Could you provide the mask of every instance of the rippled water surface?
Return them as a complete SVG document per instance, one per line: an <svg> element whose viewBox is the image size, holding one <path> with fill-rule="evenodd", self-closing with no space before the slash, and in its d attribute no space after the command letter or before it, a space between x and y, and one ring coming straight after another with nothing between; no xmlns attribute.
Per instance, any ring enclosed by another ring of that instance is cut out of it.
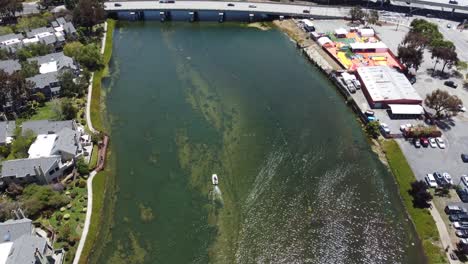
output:
<svg viewBox="0 0 468 264"><path fill-rule="evenodd" d="M101 254L94 259L99 263L423 263L421 251L414 232L406 218L391 176L372 152L354 116L335 89L319 71L309 64L286 36L277 30L262 31L236 24L184 23L163 24L156 22L123 23L116 29L110 79L107 86L107 109L112 135L112 152L116 160L116 183L118 188L112 230ZM219 176L219 188L214 188L210 182L213 172Z"/></svg>

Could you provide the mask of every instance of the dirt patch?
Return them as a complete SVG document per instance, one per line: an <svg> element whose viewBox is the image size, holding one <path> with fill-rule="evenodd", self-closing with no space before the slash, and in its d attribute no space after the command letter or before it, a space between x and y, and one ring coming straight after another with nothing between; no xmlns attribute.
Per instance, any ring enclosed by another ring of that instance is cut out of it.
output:
<svg viewBox="0 0 468 264"><path fill-rule="evenodd" d="M268 24L260 22L256 22L254 23L249 23L247 26L247 27L259 29L263 31L266 31L271 29L271 28Z"/></svg>

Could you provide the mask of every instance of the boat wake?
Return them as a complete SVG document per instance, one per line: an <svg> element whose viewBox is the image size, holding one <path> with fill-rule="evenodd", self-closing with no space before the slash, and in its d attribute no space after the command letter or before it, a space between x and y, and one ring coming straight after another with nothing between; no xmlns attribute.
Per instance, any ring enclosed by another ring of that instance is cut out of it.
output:
<svg viewBox="0 0 468 264"><path fill-rule="evenodd" d="M220 190L219 186L215 185L213 190L212 193L212 201L215 202L220 202L223 206L224 204L224 203L221 190Z"/></svg>

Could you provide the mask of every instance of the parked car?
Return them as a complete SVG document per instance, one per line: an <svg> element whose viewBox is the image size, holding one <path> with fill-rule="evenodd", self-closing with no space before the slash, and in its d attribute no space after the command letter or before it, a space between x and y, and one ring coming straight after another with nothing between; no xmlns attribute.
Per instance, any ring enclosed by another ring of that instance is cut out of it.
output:
<svg viewBox="0 0 468 264"><path fill-rule="evenodd" d="M468 214L460 213L458 214L452 214L449 216L449 220L453 222L455 222L468 221Z"/></svg>
<svg viewBox="0 0 468 264"><path fill-rule="evenodd" d="M468 238L468 230L458 230L455 232L458 237L464 238Z"/></svg>
<svg viewBox="0 0 468 264"><path fill-rule="evenodd" d="M467 203L468 201L468 192L466 188L466 187L464 188L457 188L456 191L459 197L462 202Z"/></svg>
<svg viewBox="0 0 468 264"><path fill-rule="evenodd" d="M461 112L466 112L466 107L465 107L462 105L458 105L458 110Z"/></svg>
<svg viewBox="0 0 468 264"><path fill-rule="evenodd" d="M462 212L462 208L458 207L460 206L454 205L447 205L444 210L446 213L447 214L458 214Z"/></svg>
<svg viewBox="0 0 468 264"><path fill-rule="evenodd" d="M409 78L408 79L411 84L415 84L416 82L416 77L414 76L412 76Z"/></svg>
<svg viewBox="0 0 468 264"><path fill-rule="evenodd" d="M468 222L454 222L453 225L454 228L464 230L468 229Z"/></svg>
<svg viewBox="0 0 468 264"><path fill-rule="evenodd" d="M352 80L352 81L357 90L361 89L361 84L359 80L355 79Z"/></svg>
<svg viewBox="0 0 468 264"><path fill-rule="evenodd" d="M450 254L450 258L453 260L458 260L458 258L456 254L454 253L456 252L451 252Z"/></svg>
<svg viewBox="0 0 468 264"><path fill-rule="evenodd" d="M446 172L445 171L442 175L447 183L451 185L453 185L453 180L450 174Z"/></svg>
<svg viewBox="0 0 468 264"><path fill-rule="evenodd" d="M468 154L461 154L461 158L463 162L467 163L468 161Z"/></svg>
<svg viewBox="0 0 468 264"><path fill-rule="evenodd" d="M468 188L468 176L466 175L462 175L461 178L462 183Z"/></svg>
<svg viewBox="0 0 468 264"><path fill-rule="evenodd" d="M436 181L440 186L443 186L447 184L446 180L445 179L442 174L438 172L434 172L433 174Z"/></svg>
<svg viewBox="0 0 468 264"><path fill-rule="evenodd" d="M368 116L374 116L375 114L375 112L371 110L367 110L366 112L365 110L365 115Z"/></svg>
<svg viewBox="0 0 468 264"><path fill-rule="evenodd" d="M437 188L438 186L438 185L433 175L431 174L427 174L425 177L426 185L427 183L428 187L433 188Z"/></svg>
<svg viewBox="0 0 468 264"><path fill-rule="evenodd" d="M450 24L451 23L447 24L447 28L449 28L449 29L453 26Z"/></svg>
<svg viewBox="0 0 468 264"><path fill-rule="evenodd" d="M413 143L416 148L420 148L421 146L421 145L420 141L416 138L414 138L413 141Z"/></svg>
<svg viewBox="0 0 468 264"><path fill-rule="evenodd" d="M445 80L444 85L454 88L457 88L458 86L457 84L452 81L446 81Z"/></svg>
<svg viewBox="0 0 468 264"><path fill-rule="evenodd" d="M445 149L446 146L443 139L441 137L437 137L436 139L437 145L440 147L438 148Z"/></svg>
<svg viewBox="0 0 468 264"><path fill-rule="evenodd" d="M381 123L380 126L381 130L386 134L390 134L390 129L386 123Z"/></svg>
<svg viewBox="0 0 468 264"><path fill-rule="evenodd" d="M420 140L420 142L423 147L427 147L429 146L429 142L427 138L423 137L421 137Z"/></svg>
<svg viewBox="0 0 468 264"><path fill-rule="evenodd" d="M429 144L432 148L436 148L437 146L436 140L433 138L429 138Z"/></svg>

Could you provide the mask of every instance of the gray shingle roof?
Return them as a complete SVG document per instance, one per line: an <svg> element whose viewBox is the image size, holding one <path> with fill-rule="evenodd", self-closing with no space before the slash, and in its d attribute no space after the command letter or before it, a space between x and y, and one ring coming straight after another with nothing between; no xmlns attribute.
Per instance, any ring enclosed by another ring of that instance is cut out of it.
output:
<svg viewBox="0 0 468 264"><path fill-rule="evenodd" d="M16 38L20 39L20 40L24 38L25 37L21 34L16 34L10 33L12 34L8 34L6 35L0 36L0 42L2 42L12 39L16 39Z"/></svg>
<svg viewBox="0 0 468 264"><path fill-rule="evenodd" d="M29 130L33 131L36 135L43 134L55 134L65 128L68 128L72 130L75 130L75 125L73 120L61 121L38 120L36 121L27 121L22 123L22 131L23 135L27 130Z"/></svg>
<svg viewBox="0 0 468 264"><path fill-rule="evenodd" d="M55 44L57 41L57 37L54 35L48 35L50 36L45 36L40 38L40 40L43 44L50 45Z"/></svg>
<svg viewBox="0 0 468 264"><path fill-rule="evenodd" d="M57 154L64 152L69 153L73 155L76 155L80 147L79 143L78 145L80 134L76 131L66 127L61 130L57 133L56 132L57 138L55 144L52 150L52 153Z"/></svg>
<svg viewBox="0 0 468 264"><path fill-rule="evenodd" d="M15 220L11 219L4 222L0 223L0 243L6 242L9 241L14 241L24 235L31 235L33 231L33 229L32 220L25 218L17 220Z"/></svg>
<svg viewBox="0 0 468 264"><path fill-rule="evenodd" d="M65 19L63 18L65 17L60 17L56 19L56 22L61 25L65 25L63 24L67 23Z"/></svg>
<svg viewBox="0 0 468 264"><path fill-rule="evenodd" d="M31 58L27 60L30 61L37 61L38 65L39 65L50 62L55 61L57 62L57 69L60 70L64 68L77 69L77 67L74 62L72 58L67 56L62 52L56 52L58 53L53 53L42 56Z"/></svg>
<svg viewBox="0 0 468 264"><path fill-rule="evenodd" d="M55 163L59 163L61 160L61 156L53 156L49 157L33 158L19 159L3 161L1 170L2 174L1 177L9 177L14 176L18 178L29 176L35 176L36 174L34 169L40 167L45 174Z"/></svg>
<svg viewBox="0 0 468 264"><path fill-rule="evenodd" d="M34 85L33 89L42 89L53 84L57 83L57 86L59 81L58 78L58 72L50 72L43 74L39 74L29 78L26 78L27 81L30 81L34 83Z"/></svg>
<svg viewBox="0 0 468 264"><path fill-rule="evenodd" d="M35 255L36 249L42 254L45 252L47 244L46 239L31 235L24 235L16 240L13 245L10 251L10 255L8 257L6 264L33 264L37 263Z"/></svg>
<svg viewBox="0 0 468 264"><path fill-rule="evenodd" d="M50 27L42 27L34 29L33 29L27 32L26 31L26 36L29 38L33 37L38 34L47 32L54 33L54 29Z"/></svg>
<svg viewBox="0 0 468 264"><path fill-rule="evenodd" d="M51 23L52 27L54 27L55 28L60 26L57 21L52 21Z"/></svg>
<svg viewBox="0 0 468 264"><path fill-rule="evenodd" d="M76 30L74 26L71 22L68 22L63 25L64 31L68 34L75 34L76 32Z"/></svg>
<svg viewBox="0 0 468 264"><path fill-rule="evenodd" d="M14 72L21 70L21 66L18 60L3 60L1 61L0 62L0 69L10 74L11 74Z"/></svg>
<svg viewBox="0 0 468 264"><path fill-rule="evenodd" d="M5 122L0 122L0 144L5 144L6 142L6 138L9 137L13 136L16 125L15 121L3 121Z"/></svg>

